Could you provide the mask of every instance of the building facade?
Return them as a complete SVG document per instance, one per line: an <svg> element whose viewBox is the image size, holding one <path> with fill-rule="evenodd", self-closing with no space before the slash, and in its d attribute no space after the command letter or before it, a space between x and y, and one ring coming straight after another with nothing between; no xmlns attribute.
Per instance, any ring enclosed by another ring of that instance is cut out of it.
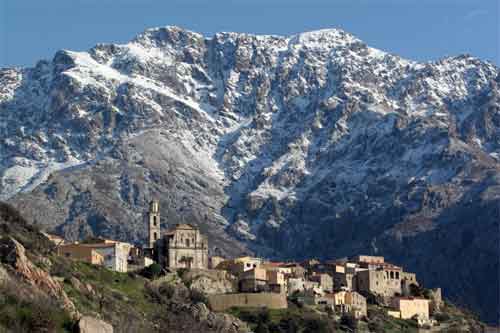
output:
<svg viewBox="0 0 500 333"><path fill-rule="evenodd" d="M173 268L190 268L208 269L208 242L206 237L200 233L199 229L189 224L178 224L174 229L164 234L160 239L155 242L155 252L158 263L164 267Z"/></svg>
<svg viewBox="0 0 500 333"><path fill-rule="evenodd" d="M405 297L396 297L391 301L391 306L394 310L399 311L401 319L411 319L416 317L422 320L429 320L429 300L421 298Z"/></svg>
<svg viewBox="0 0 500 333"><path fill-rule="evenodd" d="M345 314L349 313L353 314L355 318L361 318L367 316L367 305L366 298L360 294L354 291L341 291L334 294L334 300L335 308L338 313Z"/></svg>
<svg viewBox="0 0 500 333"><path fill-rule="evenodd" d="M96 264L102 265L108 269L120 272L128 272L128 261L130 250L133 246L128 243L103 239L98 239L88 243L78 243L63 245L58 248L58 253L64 256Z"/></svg>
<svg viewBox="0 0 500 333"><path fill-rule="evenodd" d="M91 264L98 265L104 265L104 257L99 253L93 249L87 247L83 247L79 244L65 244L67 245L62 245L57 248L58 255L75 260L83 261Z"/></svg>

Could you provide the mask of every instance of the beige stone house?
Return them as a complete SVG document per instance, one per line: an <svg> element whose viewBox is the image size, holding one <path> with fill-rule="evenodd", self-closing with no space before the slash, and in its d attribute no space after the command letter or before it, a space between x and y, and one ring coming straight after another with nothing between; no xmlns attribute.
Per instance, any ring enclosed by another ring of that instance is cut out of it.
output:
<svg viewBox="0 0 500 333"><path fill-rule="evenodd" d="M251 292L249 293L267 291L268 287L268 278L267 271L262 268L257 267L246 271L241 274L239 280L239 290L242 292Z"/></svg>
<svg viewBox="0 0 500 333"><path fill-rule="evenodd" d="M322 289L326 292L330 293L333 292L334 288L333 278L328 274L324 273L317 273L310 276L309 275L309 280L315 282L317 282Z"/></svg>
<svg viewBox="0 0 500 333"><path fill-rule="evenodd" d="M335 308L336 312L340 314L345 314L349 313L353 314L355 318L361 318L367 316L367 307L366 298L360 294L354 291L341 291L333 294Z"/></svg>
<svg viewBox="0 0 500 333"><path fill-rule="evenodd" d="M279 270L266 270L267 274L267 278L268 284L269 287L272 292L285 293L286 293L287 287L286 278L284 278L288 275Z"/></svg>
<svg viewBox="0 0 500 333"><path fill-rule="evenodd" d="M429 320L429 305L430 301L426 299L422 298L406 297L394 297L391 302L391 307L395 310L391 312L393 316L397 316L402 319L407 319L418 318L419 320L424 322ZM399 316L397 315L399 311Z"/></svg>
<svg viewBox="0 0 500 333"><path fill-rule="evenodd" d="M225 270L236 276L240 276L240 275L245 272L261 266L262 260L263 259L247 256L226 260L218 264L217 269Z"/></svg>
<svg viewBox="0 0 500 333"><path fill-rule="evenodd" d="M70 244L62 245L58 246L57 251L58 255L68 258L76 260L85 262L96 265L104 265L104 257L98 252L94 249L87 247L83 247L79 244L75 243L76 244Z"/></svg>
<svg viewBox="0 0 500 333"><path fill-rule="evenodd" d="M401 295L402 291L401 287L402 269L396 266L386 264L383 268L371 269L356 272L356 290L364 292L369 292L386 297L392 297L397 295Z"/></svg>
<svg viewBox="0 0 500 333"><path fill-rule="evenodd" d="M76 259L80 258L89 263L89 257L93 262L98 262L109 269L120 272L128 272L128 259L130 250L133 246L128 243L104 239L97 239L87 243L76 243L63 245L58 247L58 253L67 257L71 257ZM102 257L102 263L99 257ZM99 256L95 255L96 252Z"/></svg>

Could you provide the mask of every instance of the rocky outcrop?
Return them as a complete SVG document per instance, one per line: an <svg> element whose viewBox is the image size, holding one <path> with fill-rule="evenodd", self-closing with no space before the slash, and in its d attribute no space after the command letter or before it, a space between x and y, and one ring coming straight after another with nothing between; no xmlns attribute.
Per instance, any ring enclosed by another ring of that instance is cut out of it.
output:
<svg viewBox="0 0 500 333"><path fill-rule="evenodd" d="M5 237L0 239L0 262L9 265L13 270L16 275L22 278L22 280L44 292L51 297L59 301L62 307L76 319L79 315L75 306L69 298L60 283L53 279L49 273L42 269L36 266L27 258L25 248L18 241L11 237Z"/></svg>
<svg viewBox="0 0 500 333"><path fill-rule="evenodd" d="M220 294L231 293L237 291L237 279L226 271L218 270L212 270L192 269L185 273L182 277L186 284L190 286L190 289L199 291L207 295L214 294Z"/></svg>
<svg viewBox="0 0 500 333"><path fill-rule="evenodd" d="M210 311L204 303L188 304L177 304L170 304L170 310L174 313L182 316L182 314L187 315L187 317L194 319L194 323L188 325L190 326L191 332L206 332L229 333L247 333L251 332L246 323L245 323L231 315L223 313L217 313Z"/></svg>
<svg viewBox="0 0 500 333"><path fill-rule="evenodd" d="M101 320L88 316L82 316L78 322L78 332L81 333L113 333L113 326Z"/></svg>

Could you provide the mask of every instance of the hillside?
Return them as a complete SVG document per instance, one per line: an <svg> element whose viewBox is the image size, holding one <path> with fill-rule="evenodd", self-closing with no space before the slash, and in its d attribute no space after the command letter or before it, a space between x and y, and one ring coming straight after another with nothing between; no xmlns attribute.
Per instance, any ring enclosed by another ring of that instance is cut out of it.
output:
<svg viewBox="0 0 500 333"><path fill-rule="evenodd" d="M95 235L137 242L144 240L145 228L142 218L148 200L159 197L165 226L188 219L209 235L212 251L222 254L257 252L270 257L299 258L318 256L325 258L361 253L383 253L390 260L414 270L427 286L443 286L445 295L480 313L485 320L496 321L500 303L489 295L498 295L498 258L500 202L500 77L498 67L465 54L429 63L417 63L370 47L352 35L336 28L287 36L261 36L233 33L219 33L210 38L177 27L151 28L124 45L100 44L87 52L59 51L51 61L41 61L33 68L0 70L0 196L22 210L29 220L72 239Z"/></svg>
<svg viewBox="0 0 500 333"><path fill-rule="evenodd" d="M82 317L103 320L113 326L115 332L249 332L245 324L230 315L212 313L204 304L199 302L202 298L181 284L165 289L164 284L155 282L141 275L133 273L116 273L101 267L69 260L55 255L53 246L44 236L31 226L10 206L0 203L0 227L2 231L0 242L0 332L77 332Z"/></svg>
<svg viewBox="0 0 500 333"><path fill-rule="evenodd" d="M0 240L0 332L80 332L85 323L94 325L92 332L110 332L111 327L116 332L215 332L224 333L263 332L292 333L351 332L354 326L360 332L418 332L416 325L412 320L403 320L390 317L378 306L370 305L367 320L357 321L350 319L334 320L332 313L327 313L290 303L289 310L244 309L232 308L226 313L215 313L208 308L206 295L196 289L202 279L193 284L197 275L182 271L172 272L159 277L147 270L135 273L117 273L98 266L66 259L55 255L53 245L35 228L27 223L13 207L0 202L0 226L2 233ZM482 332L485 326L472 316L448 303L442 310L440 317L441 324L435 331L452 332Z"/></svg>

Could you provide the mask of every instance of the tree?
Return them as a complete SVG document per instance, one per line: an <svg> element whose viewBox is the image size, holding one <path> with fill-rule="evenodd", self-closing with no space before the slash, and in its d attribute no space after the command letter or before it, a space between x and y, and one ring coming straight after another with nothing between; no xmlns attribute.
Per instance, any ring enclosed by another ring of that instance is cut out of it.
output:
<svg viewBox="0 0 500 333"><path fill-rule="evenodd" d="M341 318L341 322L340 320L341 325L343 325L353 330L356 330L358 323L357 319L356 319L352 313L347 313L349 314L344 314Z"/></svg>
<svg viewBox="0 0 500 333"><path fill-rule="evenodd" d="M162 271L162 269L160 265L156 263L153 263L153 264L143 269L142 274L140 274L150 279L152 279L156 278L161 275Z"/></svg>
<svg viewBox="0 0 500 333"><path fill-rule="evenodd" d="M255 330L255 333L269 333L269 329L267 324L263 322L259 322Z"/></svg>

